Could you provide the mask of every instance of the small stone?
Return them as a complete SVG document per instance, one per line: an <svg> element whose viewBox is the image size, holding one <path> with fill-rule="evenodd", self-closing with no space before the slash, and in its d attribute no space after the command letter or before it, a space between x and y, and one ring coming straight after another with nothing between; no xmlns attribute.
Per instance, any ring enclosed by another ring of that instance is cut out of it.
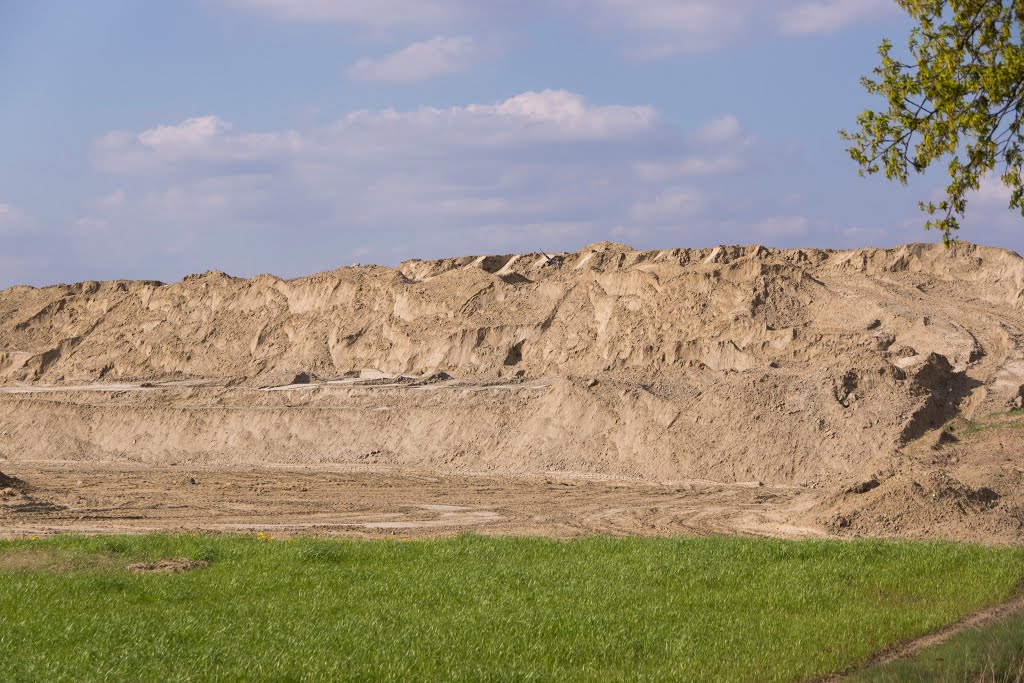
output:
<svg viewBox="0 0 1024 683"><path fill-rule="evenodd" d="M1009 407L1013 410L1024 410L1024 387L1023 385L1009 401Z"/></svg>
<svg viewBox="0 0 1024 683"><path fill-rule="evenodd" d="M863 494L873 490L880 486L880 481L876 478L872 477L872 478L856 484L847 489L847 493L856 494Z"/></svg>
<svg viewBox="0 0 1024 683"><path fill-rule="evenodd" d="M875 347L879 350L886 351L895 343L896 339L894 335L887 333L876 333L874 336L874 341Z"/></svg>

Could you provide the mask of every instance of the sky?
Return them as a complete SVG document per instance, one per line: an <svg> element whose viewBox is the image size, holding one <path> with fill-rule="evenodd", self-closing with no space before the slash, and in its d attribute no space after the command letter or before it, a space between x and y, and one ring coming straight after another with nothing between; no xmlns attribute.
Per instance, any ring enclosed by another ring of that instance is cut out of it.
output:
<svg viewBox="0 0 1024 683"><path fill-rule="evenodd" d="M937 240L916 203L942 193L942 169L914 178L908 187L859 175L836 131L854 127L858 112L881 104L864 93L858 79L873 69L882 37L903 43L910 24L892 0L172 0L165 1L0 0L0 286L124 278L170 281L215 268L243 277L269 272L288 278L357 263L396 264L404 259L490 253L575 251L594 241L611 240L639 248L705 247L727 243L790 247L855 248ZM1006 208L1009 194L996 182L986 182L972 198L960 238L1024 252L1024 218Z"/></svg>

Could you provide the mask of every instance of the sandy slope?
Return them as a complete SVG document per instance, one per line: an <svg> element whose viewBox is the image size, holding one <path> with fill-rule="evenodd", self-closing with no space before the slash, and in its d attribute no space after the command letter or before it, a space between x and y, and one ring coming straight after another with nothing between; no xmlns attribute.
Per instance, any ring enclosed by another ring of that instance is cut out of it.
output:
<svg viewBox="0 0 1024 683"><path fill-rule="evenodd" d="M603 242L574 254L498 256L407 262L397 268L355 267L288 281L265 275L246 281L213 272L168 285L151 282L84 283L39 289L16 287L0 292L0 469L16 474L31 461L75 461L81 470L94 463L219 468L287 463L306 466L371 465L450 473L530 476L555 471L656 482L697 480L801 488L820 496L821 509L800 515L835 533L897 533L916 528L911 515L890 524L886 504L926 490L931 476L948 477L932 487L973 500L991 489L999 501L980 512L1000 519L984 526L983 539L1023 538L1013 476L981 466L964 473L951 464L915 455L957 413L969 419L1007 410L1024 386L1024 260L1010 252L967 244L948 251L932 244L857 251L782 250L748 247L642 252ZM957 522L944 535L971 535L978 526Z"/></svg>

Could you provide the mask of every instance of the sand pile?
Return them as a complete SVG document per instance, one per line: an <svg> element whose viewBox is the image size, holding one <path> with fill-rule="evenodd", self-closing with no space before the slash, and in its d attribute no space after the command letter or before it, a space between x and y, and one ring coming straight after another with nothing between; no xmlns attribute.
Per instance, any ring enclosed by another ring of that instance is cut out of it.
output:
<svg viewBox="0 0 1024 683"><path fill-rule="evenodd" d="M405 262L396 268L355 266L288 281L265 274L245 281L215 271L167 285L155 282L89 282L43 288L13 287L0 294L0 458L120 459L147 462L353 462L470 471L528 472L562 470L657 480L694 479L847 487L891 468L901 449L957 415L1000 410L1019 398L1024 384L1024 260L1009 251L973 246L910 245L888 250L774 250L758 246L642 251L604 242L574 253L492 256Z"/></svg>

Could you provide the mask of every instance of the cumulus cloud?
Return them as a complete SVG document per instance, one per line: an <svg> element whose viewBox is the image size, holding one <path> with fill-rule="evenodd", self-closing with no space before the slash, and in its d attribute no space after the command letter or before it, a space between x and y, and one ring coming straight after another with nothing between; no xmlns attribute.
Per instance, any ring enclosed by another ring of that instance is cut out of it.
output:
<svg viewBox="0 0 1024 683"><path fill-rule="evenodd" d="M898 9L893 0L778 0L769 3L762 0L564 0L560 5L568 17L586 24L599 34L624 46L629 53L642 58L655 58L684 53L717 50L754 36L769 34L796 35L833 32L858 23L882 18Z"/></svg>
<svg viewBox="0 0 1024 683"><path fill-rule="evenodd" d="M117 189L89 203L89 218L113 226L149 226L143 237L134 231L131 237L166 250L208 243L214 244L258 227L261 235L280 236L284 246L272 255L283 260L293 247L285 241L300 226L324 263L309 263L310 255L294 255L298 272L332 266L331 245L360 244L361 257L391 262L398 257L440 255L454 251L577 247L586 240L606 238L615 226L625 226L643 236L645 230L675 225L709 214L716 201L700 183L744 166L755 147L734 117L725 117L697 131L682 131L649 106L593 103L570 91L529 91L498 102L398 111L389 109L356 111L320 128L255 132L240 129L215 116L198 117L137 132L115 131L96 141L94 163L116 176ZM251 268L260 268L258 257L238 255ZM230 266L230 260L219 256L213 262ZM282 268L268 261L266 270Z"/></svg>
<svg viewBox="0 0 1024 683"><path fill-rule="evenodd" d="M807 234L810 223L806 216L776 216L763 219L754 224L754 231L763 238L797 237Z"/></svg>
<svg viewBox="0 0 1024 683"><path fill-rule="evenodd" d="M636 165L637 174L650 180L666 180L674 177L719 175L741 169L744 163L744 158L736 154L728 154L720 156L713 156L693 155L667 162L641 162Z"/></svg>
<svg viewBox="0 0 1024 683"><path fill-rule="evenodd" d="M859 226L850 226L841 229L840 233L843 238L846 245L853 248L874 246L885 241L890 232L883 228ZM912 229L920 230L920 225L914 225Z"/></svg>
<svg viewBox="0 0 1024 683"><path fill-rule="evenodd" d="M116 209L126 204L127 199L127 195L124 188L117 188L108 194L98 198L92 203L98 208Z"/></svg>
<svg viewBox="0 0 1024 683"><path fill-rule="evenodd" d="M591 105L578 94L560 90L529 91L494 104L475 104L445 108L424 107L414 111L362 110L351 113L324 129L304 132L235 133L231 125L215 116L192 117L177 125L161 125L137 134L119 130L103 136L94 147L95 160L104 169L126 172L145 166L169 168L179 163L193 164L250 162L257 167L284 161L315 160L327 156L374 158L386 152L397 153L404 149L432 149L449 151L467 146L496 148L528 143L612 140L663 127L657 112L650 106Z"/></svg>
<svg viewBox="0 0 1024 683"><path fill-rule="evenodd" d="M201 145L207 141L220 135L230 129L229 124L214 116L190 118L179 125L162 125L139 134L139 142L153 149L166 148L177 148Z"/></svg>
<svg viewBox="0 0 1024 683"><path fill-rule="evenodd" d="M780 29L784 34L796 35L834 32L853 24L877 18L894 11L897 5L891 0L828 0L824 1L802 3L785 9L779 16L778 21Z"/></svg>
<svg viewBox="0 0 1024 683"><path fill-rule="evenodd" d="M474 0L222 0L227 5L264 13L284 19L323 22L327 21L375 27L435 27L459 23L477 13Z"/></svg>
<svg viewBox="0 0 1024 683"><path fill-rule="evenodd" d="M57 272L66 272L71 261L65 240L54 235L39 217L7 201L1 201L0 206L0 236L3 246L0 250L0 289L17 284L49 284Z"/></svg>
<svg viewBox="0 0 1024 683"><path fill-rule="evenodd" d="M701 192L691 187L671 187L662 191L653 200L638 202L632 206L629 213L630 218L639 223L648 223L663 224L667 222L677 222L699 214L705 203L705 197Z"/></svg>
<svg viewBox="0 0 1024 683"><path fill-rule="evenodd" d="M6 202L0 202L0 234L9 235L20 233L35 232L39 226L39 220L30 215L18 207Z"/></svg>
<svg viewBox="0 0 1024 683"><path fill-rule="evenodd" d="M739 137L741 132L740 122L736 116L731 114L708 122L699 128L696 135L697 139L705 143L712 144L717 144L724 143Z"/></svg>
<svg viewBox="0 0 1024 683"><path fill-rule="evenodd" d="M379 58L363 58L353 64L345 71L349 79L367 81L406 82L422 81L435 77L459 72L467 69L482 57L482 52L476 40L469 36L459 36L451 37L437 36L430 40L414 43L402 49Z"/></svg>
<svg viewBox="0 0 1024 683"><path fill-rule="evenodd" d="M229 5L285 19L348 24L362 29L436 32L458 27L488 31L520 23L558 19L581 24L639 58L657 58L683 53L718 49L755 34L763 34L766 26L781 34L794 35L837 31L849 25L883 16L897 8L891 0L779 0L769 3L759 0L520 0L514 3L465 0L254 0L219 0Z"/></svg>
<svg viewBox="0 0 1024 683"><path fill-rule="evenodd" d="M989 208L1004 208L1008 207L1011 199L1012 193L1011 189L1002 182L1000 177L994 173L990 173L982 178L979 184L979 189L975 191L970 199ZM945 196L943 191L940 195Z"/></svg>
<svg viewBox="0 0 1024 683"><path fill-rule="evenodd" d="M1008 235L1019 235L1024 224L1020 210L1008 209L1013 191L1003 184L998 174L991 173L981 178L979 189L969 194L967 214L962 221L961 238L972 239L972 235L982 234L986 231L992 231L999 236L1000 240L1005 240ZM945 189L936 189L933 195L939 199L945 199Z"/></svg>
<svg viewBox="0 0 1024 683"><path fill-rule="evenodd" d="M1001 243L1007 243L1007 236L1013 235L1013 242L1019 243L1019 236L1024 225L1020 210L1009 208L1012 191L1001 182L1000 174L990 173L980 178L979 189L967 193L967 210L965 215L959 220L961 227L959 237L964 240L983 242L990 241L994 238ZM926 192L928 200L938 203L947 199L946 185L937 186L933 185ZM907 221L907 227L919 230L929 218L925 213L918 213ZM936 176L942 176L940 171Z"/></svg>
<svg viewBox="0 0 1024 683"><path fill-rule="evenodd" d="M214 115L190 118L178 124L162 124L137 134L125 131L112 131L98 140L93 149L93 157L99 167L119 172L180 164L193 166L203 161L227 171L236 170L266 161L274 157L283 148L298 140L287 132L282 133L233 135L231 124Z"/></svg>
<svg viewBox="0 0 1024 683"><path fill-rule="evenodd" d="M628 53L641 58L657 58L684 52L694 52L716 49L742 36L749 24L748 12L754 5L746 0L733 0L726 2L707 0L570 0L563 4L570 18L582 22L596 33L624 46Z"/></svg>
<svg viewBox="0 0 1024 683"><path fill-rule="evenodd" d="M728 114L709 121L687 136L688 144L693 153L666 161L643 161L636 164L636 171L640 176L652 181L669 180L684 177L697 177L727 174L742 169L747 162L750 151L758 145L758 139L744 131L737 116Z"/></svg>

